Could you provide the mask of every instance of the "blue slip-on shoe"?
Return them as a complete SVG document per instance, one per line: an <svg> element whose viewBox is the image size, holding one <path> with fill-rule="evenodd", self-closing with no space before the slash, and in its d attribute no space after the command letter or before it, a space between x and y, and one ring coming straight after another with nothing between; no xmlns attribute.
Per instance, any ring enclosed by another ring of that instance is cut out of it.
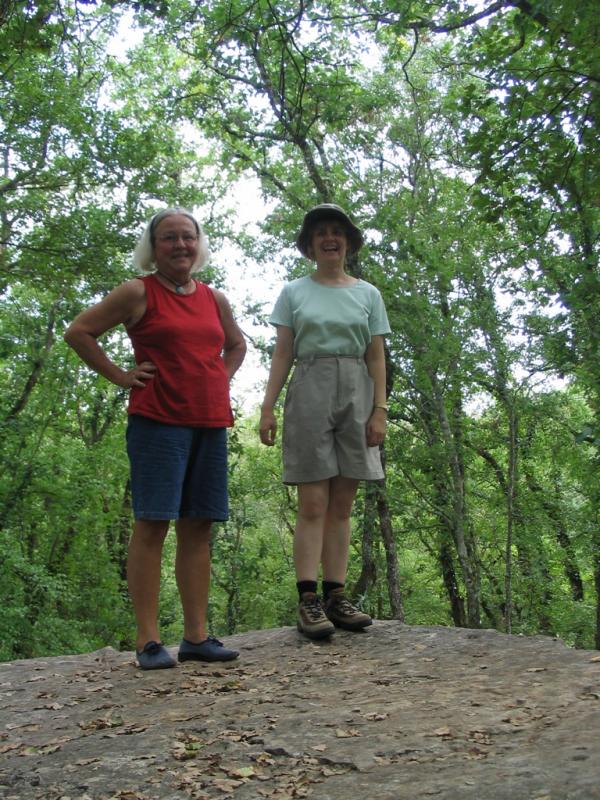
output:
<svg viewBox="0 0 600 800"><path fill-rule="evenodd" d="M136 651L137 660L141 669L147 670L171 668L176 666L176 661L168 652L162 643L154 641L148 641L141 651Z"/></svg>
<svg viewBox="0 0 600 800"><path fill-rule="evenodd" d="M183 638L178 653L178 658L179 662L191 661L202 661L206 662L227 661L236 659L239 655L238 651L225 648L223 643L211 635L207 639L199 643L193 643Z"/></svg>

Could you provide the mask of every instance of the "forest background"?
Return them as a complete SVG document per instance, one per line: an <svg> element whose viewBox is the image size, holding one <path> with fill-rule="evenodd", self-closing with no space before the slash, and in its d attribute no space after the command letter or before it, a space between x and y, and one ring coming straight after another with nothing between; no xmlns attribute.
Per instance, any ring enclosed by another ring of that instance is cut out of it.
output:
<svg viewBox="0 0 600 800"><path fill-rule="evenodd" d="M204 278L220 286L230 274L245 291L245 276L257 269L265 276L239 296L236 311L255 355L268 363L271 335L259 335L271 306L274 263L280 277L304 274L309 267L290 246L305 211L317 202L341 203L365 230L367 245L348 268L381 288L394 331L387 341L390 414L385 452L386 479L363 487L355 508L349 587L364 608L379 618L556 635L575 647L600 647L600 277L598 263L600 220L600 20L596 0L447 0L245 0L97 2L93 0L0 1L0 608L0 660L133 645L133 622L125 585L125 562L131 515L124 433L126 396L81 365L61 337L74 315L131 275L131 249L151 212L167 203L193 208L204 223L216 256ZM296 494L280 484L280 452L258 444L256 408L242 401L230 440L231 520L216 527L210 617L214 634L293 624L295 603L291 547ZM171 550L164 563L161 622L167 643L181 636ZM234 188L252 176L265 214L248 228L236 209ZM132 358L125 336L118 333L103 340L113 357L124 365Z"/></svg>

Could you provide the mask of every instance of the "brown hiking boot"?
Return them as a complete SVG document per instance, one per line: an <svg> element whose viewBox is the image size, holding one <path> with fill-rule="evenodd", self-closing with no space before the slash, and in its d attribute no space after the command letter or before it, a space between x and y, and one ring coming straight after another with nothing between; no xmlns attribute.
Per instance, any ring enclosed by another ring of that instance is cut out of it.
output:
<svg viewBox="0 0 600 800"><path fill-rule="evenodd" d="M370 616L356 608L347 598L344 594L343 588L336 588L331 591L325 604L324 608L326 616L337 627L352 631L356 631L371 625L372 621Z"/></svg>
<svg viewBox="0 0 600 800"><path fill-rule="evenodd" d="M297 627L300 632L312 639L319 639L328 637L335 631L335 627L327 618L324 612L319 598L316 594L309 592L303 593L298 608Z"/></svg>

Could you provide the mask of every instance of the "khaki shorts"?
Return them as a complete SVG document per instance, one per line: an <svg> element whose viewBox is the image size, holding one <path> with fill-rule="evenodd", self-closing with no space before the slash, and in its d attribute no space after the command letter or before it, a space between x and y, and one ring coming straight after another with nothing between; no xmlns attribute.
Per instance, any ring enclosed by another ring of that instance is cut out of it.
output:
<svg viewBox="0 0 600 800"><path fill-rule="evenodd" d="M374 386L363 357L331 356L319 356L300 360L296 364L285 398L283 430L283 483L290 484L312 482L339 476L361 480L381 479L384 475L378 446L368 447L366 443L366 424L373 410Z"/></svg>

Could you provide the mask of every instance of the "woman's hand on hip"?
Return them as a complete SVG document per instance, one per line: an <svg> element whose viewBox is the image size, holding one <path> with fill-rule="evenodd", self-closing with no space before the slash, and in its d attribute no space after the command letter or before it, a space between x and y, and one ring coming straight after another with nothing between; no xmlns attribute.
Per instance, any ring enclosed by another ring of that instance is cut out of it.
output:
<svg viewBox="0 0 600 800"><path fill-rule="evenodd" d="M124 388L129 389L134 387L139 388L144 388L147 382L153 379L157 367L151 362L146 361L136 365L130 370L124 373L124 377L121 386Z"/></svg>
<svg viewBox="0 0 600 800"><path fill-rule="evenodd" d="M262 409L259 425L259 433L261 442L265 445L272 446L275 444L277 428L277 421L273 411Z"/></svg>

